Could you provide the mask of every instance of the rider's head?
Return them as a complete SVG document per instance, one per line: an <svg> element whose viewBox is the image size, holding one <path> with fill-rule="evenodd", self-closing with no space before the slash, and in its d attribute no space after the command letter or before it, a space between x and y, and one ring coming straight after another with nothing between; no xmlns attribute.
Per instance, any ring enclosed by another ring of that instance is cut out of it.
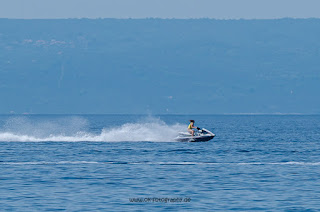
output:
<svg viewBox="0 0 320 212"><path fill-rule="evenodd" d="M194 123L195 121L194 120L190 120L190 122Z"/></svg>

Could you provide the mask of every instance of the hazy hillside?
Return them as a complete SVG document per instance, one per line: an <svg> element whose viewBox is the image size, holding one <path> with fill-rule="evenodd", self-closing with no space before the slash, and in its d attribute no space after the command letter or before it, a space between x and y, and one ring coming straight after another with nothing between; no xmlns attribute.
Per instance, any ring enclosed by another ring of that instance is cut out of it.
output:
<svg viewBox="0 0 320 212"><path fill-rule="evenodd" d="M0 113L16 112L43 113L226 113L320 113L320 100L319 96L320 86L320 19L311 19L251 20L224 21L220 20L162 20L158 19L130 20L103 19L93 20L82 19L58 20L14 20L0 19Z"/></svg>

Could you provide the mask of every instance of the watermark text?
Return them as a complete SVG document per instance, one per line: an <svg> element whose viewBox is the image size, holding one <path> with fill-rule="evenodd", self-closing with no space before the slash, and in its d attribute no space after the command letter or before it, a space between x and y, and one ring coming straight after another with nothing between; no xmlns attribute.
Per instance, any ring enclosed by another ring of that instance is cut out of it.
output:
<svg viewBox="0 0 320 212"><path fill-rule="evenodd" d="M136 203L182 203L191 202L191 198L187 197L183 198L178 197L176 198L170 198L166 197L160 198L152 197L154 198L150 198L146 197L148 198L129 198L129 202Z"/></svg>

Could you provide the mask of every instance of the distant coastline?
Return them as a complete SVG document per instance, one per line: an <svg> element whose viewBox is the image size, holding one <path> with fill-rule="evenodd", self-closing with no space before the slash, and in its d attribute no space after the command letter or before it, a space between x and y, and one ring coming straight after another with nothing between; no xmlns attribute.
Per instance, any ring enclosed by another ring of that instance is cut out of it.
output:
<svg viewBox="0 0 320 212"><path fill-rule="evenodd" d="M0 113L39 113L71 114L75 113L116 114L120 113L141 114L151 110L156 114L190 114L194 113L209 114L246 114L250 111L257 111L262 114L276 114L283 110L288 114L319 114L320 98L316 98L320 89L319 79L320 19L299 19L287 18L276 20L224 20L202 19L185 20L181 19L155 19L100 19L24 20L0 19L0 87L0 98L4 100L0 106Z"/></svg>

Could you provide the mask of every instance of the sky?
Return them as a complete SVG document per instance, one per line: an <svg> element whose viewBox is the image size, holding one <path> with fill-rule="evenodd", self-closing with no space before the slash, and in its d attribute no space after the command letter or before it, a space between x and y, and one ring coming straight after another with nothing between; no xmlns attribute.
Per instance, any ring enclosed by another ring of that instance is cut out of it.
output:
<svg viewBox="0 0 320 212"><path fill-rule="evenodd" d="M82 18L169 18L177 18L181 19L196 18L233 19L273 19L290 17L291 18L320 18L319 7L320 9L320 0L0 0L0 18L33 19Z"/></svg>

